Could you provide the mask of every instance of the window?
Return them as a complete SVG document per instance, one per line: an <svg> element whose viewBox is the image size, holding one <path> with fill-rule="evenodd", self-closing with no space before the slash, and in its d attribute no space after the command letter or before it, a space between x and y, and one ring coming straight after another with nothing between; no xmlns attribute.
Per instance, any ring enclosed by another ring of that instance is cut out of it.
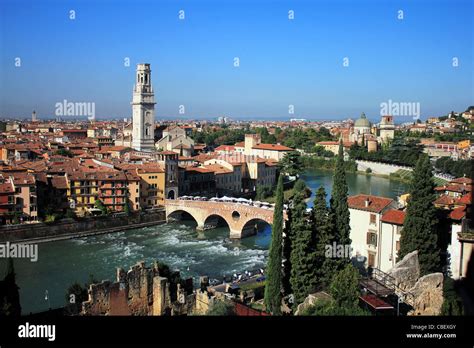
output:
<svg viewBox="0 0 474 348"><path fill-rule="evenodd" d="M400 249L400 241L396 241L396 245L395 250L398 252Z"/></svg>
<svg viewBox="0 0 474 348"><path fill-rule="evenodd" d="M374 214L370 214L370 224L376 224L376 215Z"/></svg>
<svg viewBox="0 0 474 348"><path fill-rule="evenodd" d="M367 239L366 241L368 245L377 246L377 234L374 232L369 231L368 233L367 231Z"/></svg>

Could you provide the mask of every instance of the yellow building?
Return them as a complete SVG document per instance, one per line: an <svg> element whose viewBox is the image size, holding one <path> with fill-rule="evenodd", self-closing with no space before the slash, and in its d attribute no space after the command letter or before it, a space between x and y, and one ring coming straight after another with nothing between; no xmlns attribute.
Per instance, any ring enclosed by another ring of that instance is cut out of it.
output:
<svg viewBox="0 0 474 348"><path fill-rule="evenodd" d="M97 172L75 172L67 174L68 189L67 192L69 202L71 208L75 209L76 214L82 216L95 211L95 203L98 198L106 208L112 212L123 212L129 196L127 177L124 172L116 171L99 171Z"/></svg>
<svg viewBox="0 0 474 348"><path fill-rule="evenodd" d="M137 175L140 177L140 204L142 208L149 208L159 206L163 206L165 198L165 171L159 165L155 164L145 164L137 167L136 170Z"/></svg>
<svg viewBox="0 0 474 348"><path fill-rule="evenodd" d="M459 141L457 145L458 149L462 150L463 149L469 148L471 144L470 140L461 140L463 141Z"/></svg>

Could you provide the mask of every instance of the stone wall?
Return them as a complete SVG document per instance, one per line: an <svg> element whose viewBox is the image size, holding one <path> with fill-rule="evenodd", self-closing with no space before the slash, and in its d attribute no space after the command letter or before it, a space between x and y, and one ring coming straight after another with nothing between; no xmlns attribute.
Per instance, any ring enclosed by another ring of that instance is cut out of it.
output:
<svg viewBox="0 0 474 348"><path fill-rule="evenodd" d="M357 170L360 171L364 171L368 168L370 168L371 169L373 174L377 174L388 175L395 172L400 169L411 171L413 170L413 168L404 166L401 166L389 164L378 162L367 161L361 160L356 160L357 166Z"/></svg>
<svg viewBox="0 0 474 348"><path fill-rule="evenodd" d="M413 308L407 315L439 315L441 311L441 307L443 302L443 279L444 277L442 273L433 273L420 277L420 270L418 258L418 251L414 251L408 254L391 269L387 273L394 277L396 285L404 292L405 296L410 295L406 299Z"/></svg>
<svg viewBox="0 0 474 348"><path fill-rule="evenodd" d="M166 219L164 210L134 214L130 216L108 217L94 217L75 220L70 219L66 219L53 223L46 223L28 224L5 226L0 227L0 243L39 239L57 239L71 237L77 237L78 234L92 234L110 232L138 227L143 224L164 223Z"/></svg>
<svg viewBox="0 0 474 348"><path fill-rule="evenodd" d="M121 268L117 268L117 278L115 283L104 281L100 283L90 285L88 292L89 300L82 303L82 315L90 315L94 316L105 315L132 315L136 316L159 315L184 315L189 313L193 310L194 304L194 294L189 289L185 289L179 285L172 287L169 280L161 275L159 269L157 261L151 268L146 267L144 261L132 266L128 272ZM171 296L170 288L176 288L176 296ZM172 301L172 297L178 300Z"/></svg>

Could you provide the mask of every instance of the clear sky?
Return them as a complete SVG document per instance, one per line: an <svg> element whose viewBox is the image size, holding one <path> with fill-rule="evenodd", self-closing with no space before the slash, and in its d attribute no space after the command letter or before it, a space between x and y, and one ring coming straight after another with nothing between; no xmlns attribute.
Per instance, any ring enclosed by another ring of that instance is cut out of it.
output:
<svg viewBox="0 0 474 348"><path fill-rule="evenodd" d="M473 0L350 0L319 1L315 0L192 0L118 1L106 0L57 1L49 0L0 0L0 117L29 117L34 108L40 117L54 117L55 104L62 101L95 103L97 117L130 117L135 65L144 62L151 63L156 102L156 118L208 118L226 115L233 118L270 119L308 118L313 119L330 119L357 118L363 110L370 119L379 119L381 102L419 102L422 117L445 114L451 110L462 111L474 103L474 55ZM240 67L234 67L234 57L240 58ZM289 115L289 105L294 105L295 115ZM185 105L185 114L179 114L179 105ZM185 20L179 19L179 10L184 10ZM287 18L290 10L294 10L294 20ZM349 58L349 66L343 67L344 57ZM21 58L21 67L15 66L16 58ZM70 19L70 10L75 11L75 20ZM458 67L453 67L453 57L458 59ZM131 66L123 66L127 56Z"/></svg>

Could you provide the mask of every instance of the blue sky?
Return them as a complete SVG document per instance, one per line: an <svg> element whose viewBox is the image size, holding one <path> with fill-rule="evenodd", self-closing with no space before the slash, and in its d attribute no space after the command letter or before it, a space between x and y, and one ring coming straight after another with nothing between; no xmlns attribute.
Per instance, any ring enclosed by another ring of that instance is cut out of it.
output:
<svg viewBox="0 0 474 348"><path fill-rule="evenodd" d="M462 111L474 102L474 31L472 27L473 5L471 0L411 0L407 1L373 0L334 0L330 1L290 0L233 1L189 0L124 1L100 0L63 1L43 0L0 0L0 117L28 117L35 108L40 117L53 117L56 103L65 100L75 102L95 102L97 117L130 117L135 65L142 62L151 63L156 102L156 118L208 118L227 115L233 118L268 119L288 119L293 117L328 119L356 118L363 111L372 119L379 119L381 102L420 102L422 117L444 114L452 110ZM185 20L178 19L179 10L185 10ZM288 10L294 10L294 20L288 20ZM452 67L453 56L458 58L459 67ZM294 105L295 115L288 115L289 105ZM69 19L70 10L75 10L76 20ZM130 57L131 67L124 66L125 57ZM234 67L234 57L240 58L240 67ZM349 67L342 66L344 57L349 58ZM21 67L14 67L17 56L21 59ZM179 105L185 105L185 114L179 114ZM397 19L398 9L403 11L403 20ZM395 121L403 122L403 116Z"/></svg>

